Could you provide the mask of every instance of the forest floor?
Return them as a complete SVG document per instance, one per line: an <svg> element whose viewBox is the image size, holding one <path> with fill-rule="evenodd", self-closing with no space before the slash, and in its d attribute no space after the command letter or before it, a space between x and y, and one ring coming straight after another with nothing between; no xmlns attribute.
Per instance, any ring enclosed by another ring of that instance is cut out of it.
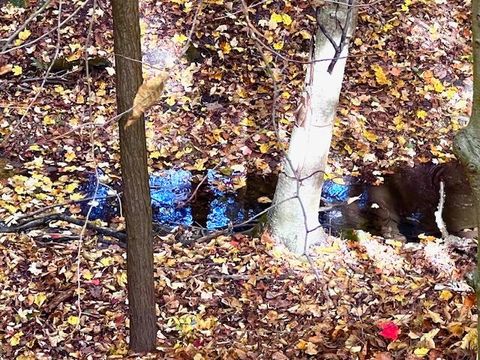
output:
<svg viewBox="0 0 480 360"><path fill-rule="evenodd" d="M356 242L331 238L330 246L313 248L310 260L295 257L272 244L269 238L253 239L241 235L219 238L189 247L175 242L172 236L155 239L155 278L158 320L158 353L143 358L174 359L383 359L473 359L476 330L475 297L461 278L473 267L472 258L476 244L462 242L461 248L432 239L425 243L408 245L373 237L363 233ZM78 269L78 243L43 242L30 235L4 235L0 241L1 315L1 359L64 359L137 358L134 354L128 355L125 250L117 245L106 245L91 236L81 246L81 261Z"/></svg>
<svg viewBox="0 0 480 360"><path fill-rule="evenodd" d="M187 246L175 242L174 235L155 238L155 270L158 312L158 353L144 358L175 359L437 359L473 359L477 317L475 298L462 276L474 267L475 244L468 240L460 243L426 237L418 244L405 244L359 232L357 242L330 238L328 246L313 248L309 259L294 257L272 243L266 235L259 239L236 235L219 237L208 242ZM150 169L184 168L200 174L223 161L219 169L225 173L240 171L267 175L279 170L279 161L295 117L305 73L303 65L277 56L306 61L314 23L306 2L261 2L252 7L250 18L273 50L260 55L248 36L240 5L210 0L194 22L196 4L182 0L155 2L142 2L142 27L147 77L152 75L178 53L194 23L193 42L198 46L171 74L164 96L148 115L147 130ZM53 1L44 14L14 37L15 50L0 55L0 108L0 148L7 170L0 170L0 219L11 224L23 215L58 203L72 215L80 214L81 185L87 173L99 168L105 173L101 181L111 185L119 180L118 142L116 137L112 28L107 1L98 0L91 29L89 6L76 1L63 4L60 21L75 13L56 36L57 4ZM400 164L452 161L451 142L455 133L468 119L472 86L469 10L463 1L404 0L359 7L359 26L353 42L337 116L327 177L334 178L349 174L378 177ZM53 221L47 229L0 236L0 359L127 358L128 329L126 297L125 248L88 230L79 242L80 227ZM30 13L4 3L0 10L0 38L6 38ZM86 47L92 66L87 76L82 62ZM273 78L266 75L261 58L272 66ZM277 115L278 133L272 124L272 109ZM121 218L108 225L122 230ZM274 78L278 96L274 98Z"/></svg>

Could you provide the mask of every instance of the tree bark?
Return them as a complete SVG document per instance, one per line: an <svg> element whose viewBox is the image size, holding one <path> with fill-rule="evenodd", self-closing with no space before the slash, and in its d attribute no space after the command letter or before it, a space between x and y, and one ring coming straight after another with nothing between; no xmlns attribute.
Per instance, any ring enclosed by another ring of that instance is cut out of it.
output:
<svg viewBox="0 0 480 360"><path fill-rule="evenodd" d="M289 249L299 254L303 254L311 243L322 241L326 236L319 223L318 215L325 168L330 146L334 119L341 89L348 50L348 43L355 25L356 13L353 0L340 0L341 4L328 2L317 11L318 28L315 37L315 42L312 60L335 59L331 61L314 61L307 70L303 110L298 112L296 125L292 133L289 149L284 164L284 172L280 174L273 202L274 207L269 213L268 227L273 237L284 242Z"/></svg>
<svg viewBox="0 0 480 360"><path fill-rule="evenodd" d="M477 228L480 229L480 0L472 0L472 32L473 62L473 100L472 113L467 127L458 132L454 140L454 151L457 157L465 167L468 179L474 196L477 222ZM475 287L477 303L477 312L480 307L480 246L477 247L477 267L473 282ZM477 337L477 359L479 359L478 353L480 350L480 336ZM477 324L477 333L480 335L480 321Z"/></svg>
<svg viewBox="0 0 480 360"><path fill-rule="evenodd" d="M121 163L123 184L123 203L126 222L127 238L127 260L128 294L130 317L130 348L134 351L141 352L155 350L157 328L156 323L153 266L152 217L147 158L145 127L143 118L125 129L125 125L130 114L130 112L122 116L119 122ZM142 67L141 63L129 59L141 60L141 52L139 18L138 0L112 0L112 5L114 25L114 42L116 73L117 113L123 113L132 107L134 98L138 89L142 83Z"/></svg>

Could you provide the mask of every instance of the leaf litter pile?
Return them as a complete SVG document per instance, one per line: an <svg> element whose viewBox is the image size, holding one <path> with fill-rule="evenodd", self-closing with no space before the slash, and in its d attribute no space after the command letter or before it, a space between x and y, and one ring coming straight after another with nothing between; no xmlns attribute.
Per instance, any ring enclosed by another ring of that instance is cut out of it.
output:
<svg viewBox="0 0 480 360"><path fill-rule="evenodd" d="M303 259L292 257L274 245L267 236L255 240L243 236L219 237L208 243L185 247L173 241L171 237L156 239L155 252L155 271L158 324L158 354L149 358L194 359L224 358L229 359L297 359L310 358L343 359L363 358L374 359L418 359L422 358L471 359L474 353L471 349L476 340L474 298L458 281L470 267L464 255L452 252L448 245L433 241L408 249L394 242L384 245L383 240L363 234L356 243L331 239L331 246L313 248L311 258L319 274L313 274L311 264ZM2 291L0 295L2 358L32 359L53 358L127 358L126 279L125 251L119 246L101 246L94 237L83 245L79 271L76 244L44 244L33 241L30 236L4 236L0 242ZM436 260L439 254L444 260L440 265ZM79 318L78 298L80 302L81 314Z"/></svg>
<svg viewBox="0 0 480 360"><path fill-rule="evenodd" d="M474 245L426 238L420 244L403 244L359 233L357 242L330 238L328 246L313 248L309 260L290 256L265 236L259 239L239 235L218 237L208 242L184 247L169 236L155 239L155 277L158 319L158 353L144 358L175 359L423 359L472 359L477 335L475 298L463 278L473 267ZM221 157L226 174L237 169L263 174L277 172L280 156L293 123L306 71L299 62L283 61L280 56L305 62L315 23L306 1L252 3L248 18L273 50L260 53L248 33L240 2L206 1L198 17L187 58L171 75L162 98L149 114L147 125L149 164L153 170L175 167L200 172L213 167ZM0 217L6 223L45 206L63 203L71 215L80 214L81 182L86 172L103 169L102 183L113 184L119 177L117 131L114 125L115 105L112 31L108 3L100 0L94 12L87 1L63 4L64 23L59 45L54 31L40 39L57 24L56 2L13 40L18 49L0 56L0 106L4 109L0 120L1 150L10 167L0 174ZM407 0L382 2L360 8L358 29L353 42L335 125L328 177L383 171L399 163L442 162L453 159L450 149L454 132L464 125L470 109L471 84L469 4L462 1ZM127 352L128 336L125 249L100 235L87 232L80 247L76 241L80 232L78 227L53 221L47 231L35 230L22 235L7 234L0 237L0 359L136 358ZM144 61L158 66L144 69L149 77L186 43L197 4L184 0L141 2ZM1 8L0 38L7 38L30 13L4 3ZM275 103L280 140L271 122L273 81L266 73L262 60L270 66L279 91ZM91 13L96 17L87 53L91 63L89 95L83 62ZM94 135L95 156L90 155L92 130ZM109 225L122 229L122 221ZM51 69L44 85L41 78Z"/></svg>

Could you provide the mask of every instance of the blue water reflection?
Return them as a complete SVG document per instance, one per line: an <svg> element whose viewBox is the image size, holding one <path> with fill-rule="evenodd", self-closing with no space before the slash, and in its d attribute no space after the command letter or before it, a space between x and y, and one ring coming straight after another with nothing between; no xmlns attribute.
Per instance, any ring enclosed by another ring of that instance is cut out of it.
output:
<svg viewBox="0 0 480 360"><path fill-rule="evenodd" d="M207 216L207 221L206 226L208 230L222 228L232 224L238 223L244 220L245 216L245 210L238 200L237 195L233 190L233 185L230 178L212 170L208 170L207 175L207 179L209 191L214 195L214 199L209 203L209 212ZM218 184L221 186L222 190L216 185Z"/></svg>
<svg viewBox="0 0 480 360"><path fill-rule="evenodd" d="M189 226L194 224L191 203L184 205L192 193L192 175L190 171L172 169L150 175L149 182L151 193L153 220L160 224L172 226L182 225ZM237 200L237 195L233 190L233 185L230 178L212 170L207 171L206 191L212 195L208 205L208 212L206 224L200 224L211 230L220 228L243 221L246 213L251 213ZM82 190L86 198L96 198L96 201L82 204L82 214L86 215L90 206L93 205L90 215L90 219L100 219L107 220L119 215L115 197L112 199L110 187L100 182L95 196L95 190L97 186L97 179L104 175L99 172L98 177L94 174L90 174Z"/></svg>
<svg viewBox="0 0 480 360"><path fill-rule="evenodd" d="M185 204L191 195L196 186L192 180L192 175L191 171L171 169L154 173L150 176L149 183L151 190L152 209L154 222L164 225L173 226L181 225L186 226L194 225L200 217L203 219L199 225L203 226L210 230L221 228L240 223L255 215L262 209L256 201L257 197L261 195L273 196L274 184L270 187L271 194L260 194L253 196L247 200L234 190L233 176L226 176L214 170L208 170L206 182L199 193L207 194L207 201L202 205L195 202ZM119 215L118 199L112 195L112 189L99 181L95 202L89 218L107 220ZM341 203L348 200L352 185L338 184L332 181L326 181L323 188L322 197L326 203ZM87 198L94 198L97 183L97 178L96 174L91 174L83 188L83 192ZM85 202L82 206L83 213L86 214L91 203ZM100 170L97 177L102 178L103 174ZM199 216L200 212L206 216Z"/></svg>
<svg viewBox="0 0 480 360"><path fill-rule="evenodd" d="M81 190L85 196L85 199L91 199L80 204L82 213L85 217L90 210L89 218L96 221L97 219L104 220L111 217L111 214L118 212L118 202L111 187L101 182L100 180L104 174L102 170L98 168L97 174L93 173L89 174L87 181L85 183L81 188ZM97 179L98 181L98 188L97 185Z"/></svg>
<svg viewBox="0 0 480 360"><path fill-rule="evenodd" d="M348 200L351 187L350 185L342 184L335 183L334 181L328 180L324 182L322 193L322 197L326 203L330 204L344 202Z"/></svg>
<svg viewBox="0 0 480 360"><path fill-rule="evenodd" d="M191 226L193 223L192 211L190 206L182 206L188 199L192 190L191 182L192 178L191 172L183 170L167 170L160 173L152 174L149 181L150 185L153 216L153 220L158 223L172 226L179 225Z"/></svg>

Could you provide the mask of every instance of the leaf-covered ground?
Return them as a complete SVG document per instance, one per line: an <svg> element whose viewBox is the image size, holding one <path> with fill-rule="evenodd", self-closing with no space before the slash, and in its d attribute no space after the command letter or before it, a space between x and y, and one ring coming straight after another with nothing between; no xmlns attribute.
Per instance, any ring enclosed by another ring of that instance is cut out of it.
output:
<svg viewBox="0 0 480 360"><path fill-rule="evenodd" d="M473 359L474 353L471 349L476 340L475 298L459 280L472 265L465 251L452 252L452 247L437 241L405 247L393 242L384 245L384 240L360 234L358 242L332 241L331 246L313 249L311 261L319 273L313 273L311 262L293 257L273 246L268 238L253 239L242 236L223 237L189 248L173 242L171 237L155 240L155 270L158 323L158 353L144 358L171 359L383 359ZM41 243L25 236L3 236L0 241L0 325L1 359L77 359L133 358L139 355L127 354L127 340L125 251L119 246L104 246L93 237L82 245L79 271L76 245L67 243Z"/></svg>
<svg viewBox="0 0 480 360"><path fill-rule="evenodd" d="M150 358L195 359L358 359L472 359L477 318L473 295L460 279L473 265L473 248L452 250L433 240L413 247L362 235L358 242L332 241L331 247L315 250L311 263L294 259L273 247L268 238L224 237L189 248L176 244L169 238L156 239L155 253L158 312L158 353ZM55 2L12 40L17 49L0 55L0 149L9 164L7 171L0 170L0 220L8 221L45 206L62 203L71 214L79 214L80 184L84 175L99 166L103 171L102 183L113 184L119 179L117 130L114 125L115 105L112 33L108 2L99 0L93 12L90 2L63 2L60 16ZM259 53L249 35L239 2L208 1L197 19L189 59L176 67L163 97L148 116L147 130L151 169L178 167L201 172L223 160L226 170L239 169L264 174L275 172L293 121L304 79L304 66L281 58L306 61L314 22L307 1L253 2L248 17L272 50ZM358 27L353 43L336 121L329 172L336 174L382 172L399 163L452 160L450 148L454 132L464 125L469 112L471 89L469 4L459 0L394 0L360 7ZM127 358L126 280L124 250L88 233L81 247L79 277L77 271L79 249L77 242L51 240L78 234L79 230L59 231L52 223L47 244L42 231L0 236L0 359ZM141 2L144 50L147 74L153 74L184 46L198 5L193 1ZM26 19L38 1L30 1L29 11L3 4L0 10L0 38L4 39ZM271 121L273 85L262 61L270 63L279 90L275 109L282 139L277 138ZM83 59L86 53L92 62L89 93ZM59 37L54 26L63 21ZM312 269L318 269L319 281Z"/></svg>
<svg viewBox="0 0 480 360"><path fill-rule="evenodd" d="M194 22L197 4L186 0L155 2L142 1L142 24L145 71L151 75L178 55L193 26L192 45L187 53L187 59L173 68L167 89L158 106L151 111L147 121L151 164L154 169L175 166L200 171L213 166L222 158L226 167L242 164L250 171L266 174L277 170L281 151L293 123L304 80L305 67L314 26L314 19L308 4L301 1L287 2L263 2L250 4L249 21L263 36L264 45L271 48L261 53L249 37L247 23L239 2L207 1ZM465 124L469 111L471 92L471 63L469 9L465 1L421 0L396 0L360 6L357 32L353 42L336 122L329 172L339 174L384 171L398 163L443 162L452 159L451 141L455 131ZM113 67L112 25L107 2L99 1L95 10L91 11L91 5L78 2L63 4L60 18L65 22L58 38L55 29L57 20L56 3L47 7L47 13L28 26L13 40L14 50L1 55L0 62L1 85L5 90L0 95L0 102L4 108L0 131L4 138L1 145L8 158L67 160L75 155L81 163L92 163L88 155L92 126L97 147L96 158L115 167L118 162L115 122ZM0 36L5 39L30 13L5 5L0 12L4 26L0 28ZM266 60L276 81L275 121L279 124L279 140L272 124L274 84L265 71ZM89 95L84 67L85 47L91 62ZM42 87L42 78L53 60L54 65Z"/></svg>

